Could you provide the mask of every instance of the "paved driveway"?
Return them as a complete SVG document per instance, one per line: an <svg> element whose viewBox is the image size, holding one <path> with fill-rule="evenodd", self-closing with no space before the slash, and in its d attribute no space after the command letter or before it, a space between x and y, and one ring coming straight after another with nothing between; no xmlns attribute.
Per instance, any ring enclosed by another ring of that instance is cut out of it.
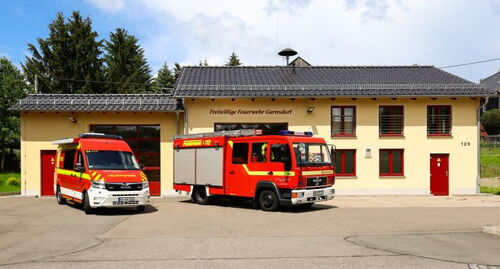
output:
<svg viewBox="0 0 500 269"><path fill-rule="evenodd" d="M289 268L301 267L338 268L367 267L404 268L427 267L452 268L479 268L483 265L500 265L500 237L482 233L481 228L486 225L500 225L500 196L458 196L454 197L338 197L327 203L315 205L311 210L290 208L277 212L265 212L253 209L246 203L220 203L216 205L200 206L181 199L154 199L152 207L142 214L124 210L107 210L96 215L87 216L77 207L57 205L53 198L24 198L18 197L0 198L0 267L13 268L91 268L119 267L242 268Z"/></svg>

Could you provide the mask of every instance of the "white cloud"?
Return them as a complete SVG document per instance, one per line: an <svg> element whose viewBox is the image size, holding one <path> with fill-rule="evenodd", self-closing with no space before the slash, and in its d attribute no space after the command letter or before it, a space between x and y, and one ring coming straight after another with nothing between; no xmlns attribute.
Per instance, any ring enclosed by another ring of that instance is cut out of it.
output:
<svg viewBox="0 0 500 269"><path fill-rule="evenodd" d="M143 0L126 2L126 13L137 22L141 19L156 26L144 30L141 40L153 69L158 69L165 60L172 66L174 62L196 65L201 60L206 59L210 65L223 65L233 50L245 65L266 65L283 64L283 60L275 54L282 48L290 47L298 51L301 56L314 65L375 65L430 64L438 66L497 57L500 44L500 36L492 34L491 28L499 24L498 8L500 0L480 1L454 0L428 1L416 0L347 0L341 1L319 0L266 0L244 1L225 0L213 1L191 0ZM458 69L448 70L475 81L497 71L499 62L489 65L473 66L463 70Z"/></svg>
<svg viewBox="0 0 500 269"><path fill-rule="evenodd" d="M94 5L98 8L106 12L111 13L115 13L122 10L125 6L125 4L124 0L84 0Z"/></svg>

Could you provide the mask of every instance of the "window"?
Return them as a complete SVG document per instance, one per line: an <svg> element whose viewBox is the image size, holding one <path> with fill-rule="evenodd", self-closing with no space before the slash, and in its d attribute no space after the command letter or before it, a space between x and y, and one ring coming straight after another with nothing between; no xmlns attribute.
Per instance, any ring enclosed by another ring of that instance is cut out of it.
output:
<svg viewBox="0 0 500 269"><path fill-rule="evenodd" d="M340 149L336 150L336 158L335 162L336 174L338 176L355 176L356 174L356 150L352 149Z"/></svg>
<svg viewBox="0 0 500 269"><path fill-rule="evenodd" d="M63 168L67 170L72 170L74 169L74 165L75 155L76 151L74 150L68 150L63 152L64 154L64 164Z"/></svg>
<svg viewBox="0 0 500 269"><path fill-rule="evenodd" d="M380 176L404 176L404 171L403 169L404 165L404 149L380 149Z"/></svg>
<svg viewBox="0 0 500 269"><path fill-rule="evenodd" d="M248 161L248 143L234 143L233 146L232 159L232 163L235 164L246 164Z"/></svg>
<svg viewBox="0 0 500 269"><path fill-rule="evenodd" d="M427 106L427 134L431 136L434 135L451 135L451 106Z"/></svg>
<svg viewBox="0 0 500 269"><path fill-rule="evenodd" d="M139 167L134 157L131 152L120 151L102 150L87 150L86 155L89 169L96 170L138 170Z"/></svg>
<svg viewBox="0 0 500 269"><path fill-rule="evenodd" d="M273 144L271 147L270 157L270 161L273 162L289 162L290 160L290 153L289 148L287 144Z"/></svg>
<svg viewBox="0 0 500 269"><path fill-rule="evenodd" d="M404 122L403 106L379 106L379 136L403 136Z"/></svg>
<svg viewBox="0 0 500 269"><path fill-rule="evenodd" d="M356 126L356 115L354 106L333 106L331 113L331 137L338 136L355 136Z"/></svg>
<svg viewBox="0 0 500 269"><path fill-rule="evenodd" d="M266 162L266 153L268 144L264 142L260 143L252 143L252 162Z"/></svg>
<svg viewBox="0 0 500 269"><path fill-rule="evenodd" d="M269 135L278 134L282 130L288 130L288 123L215 123L214 126L214 131L227 131L231 130L250 129L261 129L265 135Z"/></svg>
<svg viewBox="0 0 500 269"><path fill-rule="evenodd" d="M84 168L84 165L82 152L78 151L77 156L75 167L76 168Z"/></svg>

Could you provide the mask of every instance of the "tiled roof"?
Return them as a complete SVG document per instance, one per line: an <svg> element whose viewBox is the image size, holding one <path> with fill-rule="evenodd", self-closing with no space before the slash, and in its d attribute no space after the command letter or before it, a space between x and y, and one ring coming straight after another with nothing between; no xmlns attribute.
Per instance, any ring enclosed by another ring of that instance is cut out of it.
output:
<svg viewBox="0 0 500 269"><path fill-rule="evenodd" d="M329 97L380 96L488 96L494 95L498 93L432 66L328 66L298 67L294 68L282 66L247 66L245 67L184 67L174 92L174 96L179 97L288 97Z"/></svg>
<svg viewBox="0 0 500 269"><path fill-rule="evenodd" d="M104 111L120 111L143 112L164 112L182 110L182 105L177 100L166 94L33 94L26 97L10 108L13 111L68 111L81 112Z"/></svg>

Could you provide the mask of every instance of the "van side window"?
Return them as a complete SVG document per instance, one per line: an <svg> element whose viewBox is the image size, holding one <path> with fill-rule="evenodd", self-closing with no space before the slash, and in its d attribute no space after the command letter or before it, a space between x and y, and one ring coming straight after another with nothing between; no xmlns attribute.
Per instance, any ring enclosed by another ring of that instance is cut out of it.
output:
<svg viewBox="0 0 500 269"><path fill-rule="evenodd" d="M248 155L249 147L248 143L235 143L233 144L232 163L235 164L246 164L248 161Z"/></svg>
<svg viewBox="0 0 500 269"><path fill-rule="evenodd" d="M84 167L83 158L82 152L78 151L77 154L77 158L76 162L75 167L82 167L82 168Z"/></svg>
<svg viewBox="0 0 500 269"><path fill-rule="evenodd" d="M290 159L290 153L289 148L287 144L273 144L271 147L271 151L270 158L271 162L288 162Z"/></svg>
<svg viewBox="0 0 500 269"><path fill-rule="evenodd" d="M266 153L268 145L269 144L265 142L262 142L258 143L252 143L252 150L251 161L254 162L266 162Z"/></svg>
<svg viewBox="0 0 500 269"><path fill-rule="evenodd" d="M64 151L64 166L63 168L67 170L74 170L74 165L75 155L76 151L74 150L66 150L68 151Z"/></svg>

